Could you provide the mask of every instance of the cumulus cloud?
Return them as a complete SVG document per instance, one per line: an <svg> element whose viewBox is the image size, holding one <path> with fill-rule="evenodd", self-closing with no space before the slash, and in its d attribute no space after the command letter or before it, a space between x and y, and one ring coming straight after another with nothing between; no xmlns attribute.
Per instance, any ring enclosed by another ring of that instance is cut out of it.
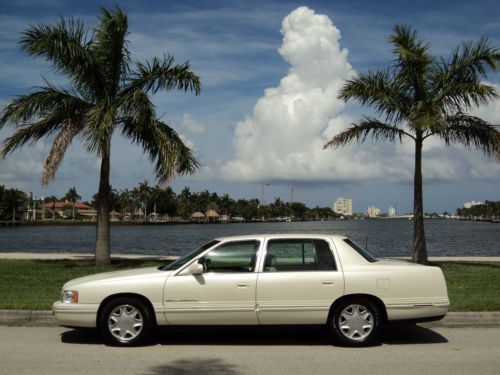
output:
<svg viewBox="0 0 500 375"><path fill-rule="evenodd" d="M195 135L197 135L202 134L206 132L206 127L202 124L194 119L193 118L189 113L184 113L181 118L181 124L183 128L184 128L191 133Z"/></svg>
<svg viewBox="0 0 500 375"><path fill-rule="evenodd" d="M282 25L283 43L278 52L291 67L277 87L268 88L254 106L251 116L239 122L236 127L233 140L234 156L231 160L219 163L220 174L227 180L276 182L283 181L347 181L351 182L372 179L382 179L398 182L412 181L413 175L413 143L408 141L402 144L380 143L376 145L367 142L362 145L352 145L336 150L323 150L322 146L334 135L346 128L356 119L346 113L345 104L336 97L345 79L353 75L354 71L348 60L348 51L340 45L340 32L327 16L318 14L306 7L300 7L284 18ZM434 140L426 146L424 169L427 179L438 180L455 180L466 177L491 179L492 174L498 176L499 168L494 161L485 166L484 157L453 148L445 148L440 140Z"/></svg>

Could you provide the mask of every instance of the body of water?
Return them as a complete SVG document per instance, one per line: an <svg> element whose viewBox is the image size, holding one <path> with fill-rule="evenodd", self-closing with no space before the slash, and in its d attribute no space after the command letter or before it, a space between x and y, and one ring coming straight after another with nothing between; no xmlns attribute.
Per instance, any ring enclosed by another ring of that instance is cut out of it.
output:
<svg viewBox="0 0 500 375"><path fill-rule="evenodd" d="M337 221L311 222L215 224L210 225L202 224L144 226L111 226L111 242L112 252L119 253L164 255L179 255L217 237L263 233L313 233L346 235L363 246L367 243L369 251L376 256L410 256L411 250L413 221L408 220L341 220ZM426 220L425 224L428 250L429 256L500 256L500 225L489 223L447 220ZM42 252L47 253L70 252L78 253L85 252L94 252L95 240L95 226L25 226L0 228L0 252Z"/></svg>

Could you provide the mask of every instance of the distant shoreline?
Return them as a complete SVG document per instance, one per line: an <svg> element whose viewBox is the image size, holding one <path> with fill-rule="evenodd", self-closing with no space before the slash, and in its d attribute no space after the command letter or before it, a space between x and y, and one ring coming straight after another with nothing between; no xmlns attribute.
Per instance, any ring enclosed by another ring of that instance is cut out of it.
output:
<svg viewBox="0 0 500 375"><path fill-rule="evenodd" d="M249 221L237 221L215 222L178 221L169 221L130 222L124 222L118 221L109 223L114 226L150 226L173 225L181 225L200 224L209 225L232 224L243 224L266 223L284 222L279 220L251 220ZM42 226L95 226L96 222L73 220L67 221L17 221L13 223L12 221L0 221L0 227L13 227L27 226L31 227ZM358 221L367 220L412 220L411 218L405 217L375 217L377 218L349 219L321 220L294 220L290 222L310 222L333 221L354 220ZM485 219L451 218L431 218L429 217L424 220L448 220L474 222L485 222L495 224L499 224L500 220Z"/></svg>

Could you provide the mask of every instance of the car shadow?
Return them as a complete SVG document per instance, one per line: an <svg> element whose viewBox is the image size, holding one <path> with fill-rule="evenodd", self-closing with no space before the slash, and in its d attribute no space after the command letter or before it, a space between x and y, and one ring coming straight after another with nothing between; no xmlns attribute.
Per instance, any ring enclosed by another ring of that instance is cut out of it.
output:
<svg viewBox="0 0 500 375"><path fill-rule="evenodd" d="M196 326L178 326L174 327L161 327L149 345L229 345L253 346L274 345L297 346L337 346L323 326ZM432 344L449 342L446 338L431 329L416 325L391 325L384 328L380 339L375 345ZM89 344L102 345L103 341L98 331L94 329L72 329L61 333L61 342L69 344Z"/></svg>
<svg viewBox="0 0 500 375"><path fill-rule="evenodd" d="M432 329L414 324L393 324L385 327L381 336L381 342L388 345L421 344L434 344L447 343L448 341L446 338Z"/></svg>
<svg viewBox="0 0 500 375"><path fill-rule="evenodd" d="M146 375L153 375L174 374L178 375L199 374L201 373L206 374L229 375L240 374L236 365L228 363L226 361L217 358L209 359L194 359L184 360L186 359L176 360L164 365L155 366L143 374Z"/></svg>

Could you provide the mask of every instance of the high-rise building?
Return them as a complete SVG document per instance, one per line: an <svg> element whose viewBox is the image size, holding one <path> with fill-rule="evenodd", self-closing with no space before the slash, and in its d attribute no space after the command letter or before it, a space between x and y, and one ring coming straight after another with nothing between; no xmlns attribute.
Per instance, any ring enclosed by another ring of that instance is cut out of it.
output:
<svg viewBox="0 0 500 375"><path fill-rule="evenodd" d="M337 198L333 205L332 209L335 213L343 215L351 216L353 215L352 204L352 199L348 198L338 197L340 198Z"/></svg>
<svg viewBox="0 0 500 375"><path fill-rule="evenodd" d="M378 208L374 206L369 206L367 210L368 216L371 217L376 217L380 215L381 210Z"/></svg>
<svg viewBox="0 0 500 375"><path fill-rule="evenodd" d="M388 215L389 217L393 217L396 216L396 209L392 206L390 206L388 210Z"/></svg>

